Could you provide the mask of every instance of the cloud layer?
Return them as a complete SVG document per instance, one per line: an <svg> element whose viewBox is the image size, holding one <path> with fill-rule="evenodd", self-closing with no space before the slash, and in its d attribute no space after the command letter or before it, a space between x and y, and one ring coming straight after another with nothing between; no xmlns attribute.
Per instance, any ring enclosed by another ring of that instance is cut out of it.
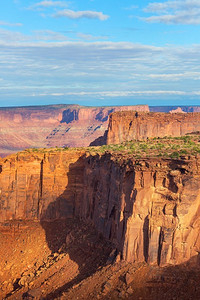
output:
<svg viewBox="0 0 200 300"><path fill-rule="evenodd" d="M195 25L200 24L200 1L198 0L173 0L175 1L156 2L150 3L144 10L145 12L149 13L153 13L157 14L152 16L144 18L145 21L152 23L178 24L191 24Z"/></svg>
<svg viewBox="0 0 200 300"><path fill-rule="evenodd" d="M64 1L40 1L42 2L38 2L34 4L31 6L30 7L31 9L36 8L41 8L56 7L68 7L68 3Z"/></svg>
<svg viewBox="0 0 200 300"><path fill-rule="evenodd" d="M16 27L19 27L23 25L22 23L13 23L2 21L0 19L0 26Z"/></svg>
<svg viewBox="0 0 200 300"><path fill-rule="evenodd" d="M120 97L125 98L156 99L184 97L191 97L198 99L200 92L200 74L199 70L200 60L200 45L188 47L158 47L132 43L128 42L111 42L107 41L97 42L85 42L63 41L62 36L60 36L61 41L48 42L44 41L35 42L29 36L20 36L9 34L9 31L0 32L0 67L1 71L0 92L6 97L32 97L37 99L37 97L53 97L82 99L80 98L95 99L104 98L108 99ZM54 36L57 32L47 31L37 33L37 34L46 36Z"/></svg>
<svg viewBox="0 0 200 300"><path fill-rule="evenodd" d="M98 19L102 21L106 20L110 17L109 16L102 13L103 12L91 11L81 11L65 10L61 10L63 11L58 11L55 15L54 13L54 17L58 18L59 17L66 17L72 19L79 19L83 18L94 19Z"/></svg>
<svg viewBox="0 0 200 300"><path fill-rule="evenodd" d="M186 45L188 35L190 40L196 42L198 35L192 26L185 26L178 30L174 30L174 25L170 32L167 26L154 25L149 27L148 22L156 22L168 24L200 24L200 1L190 0L153 1L143 9L144 3L137 6L133 6L126 9L117 6L113 9L114 0L107 3L106 9L109 15L103 13L104 3L97 1L85 2L78 6L78 2L58 1L38 1L30 1L34 4L28 10L21 6L23 1L16 2L21 14L25 13L23 24L17 23L18 19L2 20L6 14L1 16L0 28L0 100L10 99L33 98L37 101L41 97L48 99L52 97L62 99L95 99L98 103L98 99L107 99L108 105L111 99L140 99L140 103L146 99L156 100L165 99L181 99L185 97L193 99L199 103L200 88L200 44L187 46L168 45L172 42ZM134 15L129 19L130 9L135 14L141 14L139 19ZM8 4L7 14L10 8ZM84 22L78 20L84 18Z"/></svg>

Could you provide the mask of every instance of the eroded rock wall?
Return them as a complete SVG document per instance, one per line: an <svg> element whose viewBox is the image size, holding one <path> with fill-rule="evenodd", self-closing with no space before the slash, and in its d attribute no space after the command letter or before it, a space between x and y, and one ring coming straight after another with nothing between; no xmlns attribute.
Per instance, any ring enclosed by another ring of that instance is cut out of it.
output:
<svg viewBox="0 0 200 300"><path fill-rule="evenodd" d="M199 232L200 224L200 185L199 160L179 160L181 161L156 159L136 161L131 159L127 160L117 160L106 155L100 158L94 157L88 157L88 165L85 170L86 173L84 177L86 181L84 192L84 207L81 211L84 218L91 218L96 227L106 238L111 239L122 253L124 259L130 261L146 261L150 263L157 263L163 265L169 263L179 263L188 259L200 251L200 236Z"/></svg>
<svg viewBox="0 0 200 300"><path fill-rule="evenodd" d="M76 203L76 208L82 197L82 189L79 191L79 185L83 186L83 163L82 156L84 152L78 151L74 151L60 152L57 151L44 154L42 153L31 154L27 153L20 153L9 157L9 158L2 160L0 178L0 220L1 222L7 219L54 219L68 216L72 217L75 212L75 201Z"/></svg>
<svg viewBox="0 0 200 300"><path fill-rule="evenodd" d="M175 137L182 136L189 133L200 131L200 113L172 113L152 113L132 112L116 112L111 114L109 120L108 130L107 137L107 144L116 144L136 139L139 140L148 138L170 136Z"/></svg>
<svg viewBox="0 0 200 300"><path fill-rule="evenodd" d="M108 153L104 154L92 154L82 151L55 151L46 153L22 153L2 160L0 178L0 221L2 222L8 219L33 219L48 220L75 216L93 223L99 232L105 237L113 242L121 253L123 259L130 261L145 261L161 265L182 263L200 252L200 236L199 232L200 224L200 158L186 157L181 160L164 159L158 158L136 160L132 157L124 157Z"/></svg>

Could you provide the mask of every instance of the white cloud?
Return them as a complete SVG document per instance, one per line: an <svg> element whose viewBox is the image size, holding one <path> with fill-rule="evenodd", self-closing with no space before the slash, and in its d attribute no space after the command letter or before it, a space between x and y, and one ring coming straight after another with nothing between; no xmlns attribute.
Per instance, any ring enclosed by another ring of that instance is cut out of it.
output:
<svg viewBox="0 0 200 300"><path fill-rule="evenodd" d="M152 74L146 74L144 77L143 75L144 80L146 77L146 80L153 79L165 81L178 81L184 79L196 80L200 80L200 72L191 72L187 71L189 72L177 73L172 73L164 74L166 73ZM141 76L141 74L133 74L134 79L137 76Z"/></svg>
<svg viewBox="0 0 200 300"><path fill-rule="evenodd" d="M94 36L90 34L78 33L77 32L77 37L79 37L81 39L89 41L96 40L103 40L101 39L105 40L109 38L106 36Z"/></svg>
<svg viewBox="0 0 200 300"><path fill-rule="evenodd" d="M51 30L36 30L38 31L34 31L34 36L32 37L36 40L41 41L64 41L69 39L65 36L65 35L58 32L55 32Z"/></svg>
<svg viewBox="0 0 200 300"><path fill-rule="evenodd" d="M0 29L0 78L4 79L1 83L1 94L0 98L13 97L28 97L31 95L41 96L64 97L65 99L90 97L90 99L98 99L101 97L115 98L116 97L148 99L161 98L194 97L198 102L199 92L199 86L200 74L199 70L200 60L200 45L195 45L188 47L173 46L158 47L140 44L136 44L129 42L89 41L67 41L66 36L54 31L46 30L34 32L33 36L26 36L19 33ZM83 35L82 38L92 38L88 37Z"/></svg>
<svg viewBox="0 0 200 300"><path fill-rule="evenodd" d="M22 23L13 23L2 21L0 21L0 26L16 27L19 27L23 25Z"/></svg>
<svg viewBox="0 0 200 300"><path fill-rule="evenodd" d="M59 17L66 17L72 19L79 19L83 18L94 19L98 19L102 21L106 20L110 17L109 16L102 13L103 12L91 11L81 11L65 10L61 10L63 11L58 11L55 15L54 13L54 17L58 18Z"/></svg>
<svg viewBox="0 0 200 300"><path fill-rule="evenodd" d="M151 23L155 23L176 24L191 24L195 25L200 24L200 1L198 0L173 0L175 1L155 2L151 3L143 10L146 12L151 13L155 13L156 15L151 16L144 18L145 21Z"/></svg>
<svg viewBox="0 0 200 300"><path fill-rule="evenodd" d="M68 3L64 1L43 1L36 3L29 7L30 9L37 8L41 8L56 7L68 7Z"/></svg>
<svg viewBox="0 0 200 300"><path fill-rule="evenodd" d="M200 8L200 4L199 0L174 0L172 1L158 2L150 3L144 10L147 12L165 12L171 9L176 11L181 10L185 10L190 9L188 10L194 9L198 9Z"/></svg>
<svg viewBox="0 0 200 300"><path fill-rule="evenodd" d="M0 43L5 44L9 43L13 44L13 42L21 42L30 40L30 37L26 36L23 34L19 32L15 32L8 30L0 28Z"/></svg>
<svg viewBox="0 0 200 300"><path fill-rule="evenodd" d="M151 91L153 90L141 91L111 91L102 91L92 92L88 90L84 90L86 91L75 92L55 93L48 92L42 93L37 93L37 92L32 95L36 97L41 96L80 96L99 97L106 97L110 98L121 97L132 97L136 96L140 97L145 96L157 96L161 95L170 96L168 95L174 96L172 95L179 96L184 96L189 95L187 96L194 95L200 95L200 91L189 93L182 91L177 91L157 90Z"/></svg>

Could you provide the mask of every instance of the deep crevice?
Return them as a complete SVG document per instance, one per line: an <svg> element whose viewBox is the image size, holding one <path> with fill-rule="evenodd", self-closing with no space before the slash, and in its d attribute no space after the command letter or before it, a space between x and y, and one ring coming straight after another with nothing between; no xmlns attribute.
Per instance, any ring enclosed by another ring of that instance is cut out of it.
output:
<svg viewBox="0 0 200 300"><path fill-rule="evenodd" d="M158 246L158 250L157 263L159 267L160 265L161 259L161 255L163 243L164 237L164 233L162 229L162 226L160 229L159 242Z"/></svg>
<svg viewBox="0 0 200 300"><path fill-rule="evenodd" d="M39 191L38 199L37 212L37 217L39 220L40 210L40 202L42 198L43 192L43 166L44 162L42 158L40 165L40 176Z"/></svg>
<svg viewBox="0 0 200 300"><path fill-rule="evenodd" d="M147 215L144 220L143 231L143 253L145 261L146 262L148 262L149 252L149 218Z"/></svg>

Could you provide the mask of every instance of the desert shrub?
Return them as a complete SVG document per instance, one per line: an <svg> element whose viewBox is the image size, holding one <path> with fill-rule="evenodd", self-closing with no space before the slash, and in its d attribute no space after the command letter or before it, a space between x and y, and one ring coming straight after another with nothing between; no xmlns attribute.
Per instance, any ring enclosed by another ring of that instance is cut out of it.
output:
<svg viewBox="0 0 200 300"><path fill-rule="evenodd" d="M148 149L148 145L145 143L139 145L140 149L144 151Z"/></svg>
<svg viewBox="0 0 200 300"><path fill-rule="evenodd" d="M180 145L178 144L173 144L171 147L171 149L175 150L180 149Z"/></svg>
<svg viewBox="0 0 200 300"><path fill-rule="evenodd" d="M156 157L162 157L164 155L160 153L156 155L158 156Z"/></svg>
<svg viewBox="0 0 200 300"><path fill-rule="evenodd" d="M156 146L156 148L160 150L164 148L166 146L162 143L158 143Z"/></svg>
<svg viewBox="0 0 200 300"><path fill-rule="evenodd" d="M198 152L196 153L200 153L200 147L196 146L194 148L193 146L193 151Z"/></svg>
<svg viewBox="0 0 200 300"><path fill-rule="evenodd" d="M184 149L181 149L180 152L180 154L188 154L188 151Z"/></svg>
<svg viewBox="0 0 200 300"><path fill-rule="evenodd" d="M179 157L179 153L177 152L172 152L170 155L170 157L174 159L178 159Z"/></svg>
<svg viewBox="0 0 200 300"><path fill-rule="evenodd" d="M163 155L164 157L168 157L170 155L166 152L164 152Z"/></svg>

